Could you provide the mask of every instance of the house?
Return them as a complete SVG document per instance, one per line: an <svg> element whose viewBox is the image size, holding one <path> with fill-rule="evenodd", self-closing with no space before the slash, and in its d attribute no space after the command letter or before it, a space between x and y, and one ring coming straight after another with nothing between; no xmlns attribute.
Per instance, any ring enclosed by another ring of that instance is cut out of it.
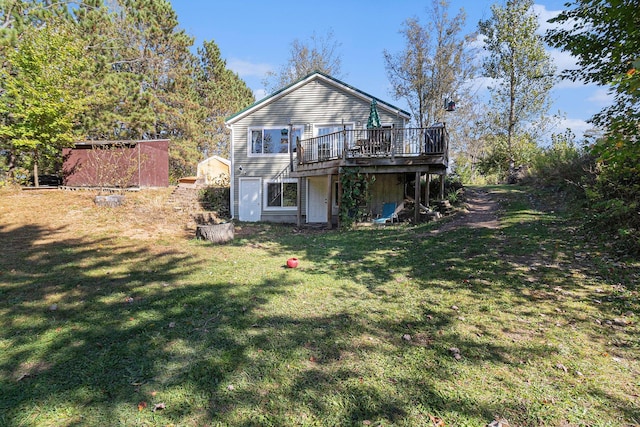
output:
<svg viewBox="0 0 640 427"><path fill-rule="evenodd" d="M444 124L427 128L407 128L409 113L326 74L314 72L228 118L226 124L231 131L231 216L242 221L264 221L298 223L325 223L328 227L337 222L343 188L340 177L353 171L375 177L372 181L366 208L372 218L379 216L385 203L396 202L399 206L407 196L420 203L422 193L421 180L435 174L444 177L448 164L448 139ZM372 115L377 123L372 125Z"/></svg>
<svg viewBox="0 0 640 427"><path fill-rule="evenodd" d="M63 185L70 187L114 187L118 188L139 187L167 187L169 183L169 156L168 152L169 140L157 140L96 141L76 142L73 147L63 149Z"/></svg>
<svg viewBox="0 0 640 427"><path fill-rule="evenodd" d="M197 180L207 186L219 184L220 181L230 177L230 161L221 157L214 155L200 162L197 166Z"/></svg>

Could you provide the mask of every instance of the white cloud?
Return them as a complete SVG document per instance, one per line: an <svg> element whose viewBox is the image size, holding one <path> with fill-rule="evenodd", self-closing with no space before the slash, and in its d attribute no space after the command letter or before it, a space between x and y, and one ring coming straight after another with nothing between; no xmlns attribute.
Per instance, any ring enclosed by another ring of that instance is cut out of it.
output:
<svg viewBox="0 0 640 427"><path fill-rule="evenodd" d="M614 100L614 96L610 93L608 88L598 87L588 99L587 97L587 101L591 102L601 107L608 106L612 104Z"/></svg>
<svg viewBox="0 0 640 427"><path fill-rule="evenodd" d="M483 48L485 44L485 42L487 38L484 34L480 34L478 33L468 44L471 49L476 49L479 51L477 52L483 51Z"/></svg>
<svg viewBox="0 0 640 427"><path fill-rule="evenodd" d="M539 32L543 34L549 29L556 28L558 27L558 24L552 24L547 21L557 16L562 10L547 10L545 5L538 4L534 4L532 9L534 13L538 18L539 24Z"/></svg>
<svg viewBox="0 0 640 427"><path fill-rule="evenodd" d="M264 77L266 73L272 70L272 66L268 64L262 63L254 63L240 59L236 58L232 58L227 61L228 68L237 73L240 77L244 78L249 77Z"/></svg>
<svg viewBox="0 0 640 427"><path fill-rule="evenodd" d="M576 140L581 140L583 136L586 131L593 128L593 125L581 119L567 118L562 120L558 126L556 133L561 133L568 128L576 135Z"/></svg>
<svg viewBox="0 0 640 427"><path fill-rule="evenodd" d="M554 86L554 90L567 89L581 89L589 87L595 87L595 84L587 84L580 80L573 81L571 80L564 79L557 82Z"/></svg>
<svg viewBox="0 0 640 427"><path fill-rule="evenodd" d="M559 72L568 69L573 69L577 68L576 58L568 52L556 49L547 49L547 52L550 56L554 63L557 67Z"/></svg>

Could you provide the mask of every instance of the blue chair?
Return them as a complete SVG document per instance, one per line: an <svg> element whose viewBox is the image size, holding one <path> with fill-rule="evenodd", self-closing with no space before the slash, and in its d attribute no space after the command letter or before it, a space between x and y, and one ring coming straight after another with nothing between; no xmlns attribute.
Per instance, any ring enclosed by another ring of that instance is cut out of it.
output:
<svg viewBox="0 0 640 427"><path fill-rule="evenodd" d="M384 203L381 216L373 220L374 223L379 224L383 224L389 221L393 222L393 218L397 219L397 214L396 209L398 204L394 202Z"/></svg>

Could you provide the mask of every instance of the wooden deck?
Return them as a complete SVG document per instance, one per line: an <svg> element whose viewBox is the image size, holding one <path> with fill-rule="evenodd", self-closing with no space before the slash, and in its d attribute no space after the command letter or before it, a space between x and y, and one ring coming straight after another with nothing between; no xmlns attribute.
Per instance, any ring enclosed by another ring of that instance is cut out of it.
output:
<svg viewBox="0 0 640 427"><path fill-rule="evenodd" d="M448 135L443 124L427 128L381 129L368 129L352 130L346 129L342 131L297 142L297 164L290 177L304 177L318 175L337 174L340 167L357 167L364 172L377 173L400 173L425 171L444 172L448 165Z"/></svg>

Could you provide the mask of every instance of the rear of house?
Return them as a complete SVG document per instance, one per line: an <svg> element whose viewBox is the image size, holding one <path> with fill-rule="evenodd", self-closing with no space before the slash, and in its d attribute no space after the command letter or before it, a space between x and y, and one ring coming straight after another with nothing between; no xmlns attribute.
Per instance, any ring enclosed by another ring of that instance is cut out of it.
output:
<svg viewBox="0 0 640 427"><path fill-rule="evenodd" d="M416 166L423 157L412 156L409 161L399 161L412 142L407 138L394 137L407 125L409 113L323 73L315 72L228 118L226 124L231 130L231 215L242 221L262 221L296 223L336 223L340 204L340 176L342 169L355 167L376 176L371 189L370 211L373 216L379 215L385 202L402 203L406 190L406 173L415 176ZM374 161L372 145L358 146L365 134L370 142L373 134L379 135L378 146L385 143L394 150L376 151ZM375 107L380 122L375 130L367 129L372 103ZM394 158L389 164L388 154ZM420 171L428 171L424 165Z"/></svg>

